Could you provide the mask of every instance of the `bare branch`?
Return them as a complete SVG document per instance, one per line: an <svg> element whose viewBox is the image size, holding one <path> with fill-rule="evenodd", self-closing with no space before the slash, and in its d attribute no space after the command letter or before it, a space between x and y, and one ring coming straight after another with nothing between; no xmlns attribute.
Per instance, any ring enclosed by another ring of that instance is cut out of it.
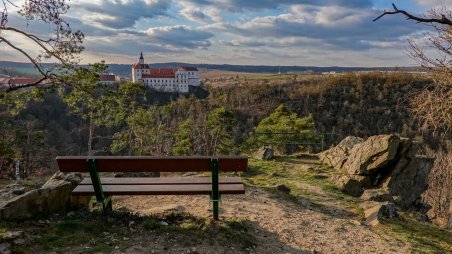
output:
<svg viewBox="0 0 452 254"><path fill-rule="evenodd" d="M34 87L40 84L42 84L43 81L48 79L48 77L42 77L42 78L33 83L21 85L19 86L12 86L10 85L4 92L6 93L21 89L29 87ZM0 96L1 98L1 93Z"/></svg>
<svg viewBox="0 0 452 254"><path fill-rule="evenodd" d="M374 22L386 15L398 14L399 13L403 14L409 20L413 20L417 21L421 23L435 23L452 26L452 20L448 18L444 15L441 16L441 18L423 18L415 16L403 10L399 10L393 2L392 5L394 9L394 11L388 11L384 10L384 12L379 16L373 20Z"/></svg>
<svg viewBox="0 0 452 254"><path fill-rule="evenodd" d="M69 9L67 0L26 0L22 3L18 12L27 22L31 20L39 21L47 24L53 28L53 34L47 38L43 38L38 35L34 35L23 28L7 26L8 18L8 7L12 6L19 7L10 0L0 0L0 4L3 4L3 10L0 10L0 42L23 55L28 59L42 76L37 83L11 87L6 90L6 92L17 90L22 88L35 86L47 79L54 81L59 81L59 83L67 84L63 73L71 72L78 68L76 66L79 60L78 55L83 49L82 42L85 36L79 31L73 31L68 22L65 21L64 16ZM1 32L15 33L25 37L33 43L32 49L20 47L15 41ZM57 63L55 66L49 69L42 65L42 59L55 59ZM35 58L31 52L31 51L38 48L39 54Z"/></svg>
<svg viewBox="0 0 452 254"><path fill-rule="evenodd" d="M46 73L36 61L28 54L23 50L19 48L14 45L9 41L4 38L5 37L0 36L0 40L4 42L10 46L12 48L20 52L21 53L30 60L30 61L35 67L41 75L45 76L47 75Z"/></svg>

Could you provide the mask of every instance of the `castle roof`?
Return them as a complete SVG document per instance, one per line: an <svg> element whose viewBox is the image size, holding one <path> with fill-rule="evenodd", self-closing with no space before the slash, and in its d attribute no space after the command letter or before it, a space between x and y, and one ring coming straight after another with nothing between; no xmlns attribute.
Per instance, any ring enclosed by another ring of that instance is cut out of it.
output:
<svg viewBox="0 0 452 254"><path fill-rule="evenodd" d="M198 71L198 69L194 67L185 66L183 66L181 67L180 68L187 71Z"/></svg>
<svg viewBox="0 0 452 254"><path fill-rule="evenodd" d="M115 75L113 74L101 74L100 76L100 80L103 81L115 81Z"/></svg>
<svg viewBox="0 0 452 254"><path fill-rule="evenodd" d="M150 74L143 74L142 77L145 78L175 78L175 75L178 69L170 68L150 68Z"/></svg>
<svg viewBox="0 0 452 254"><path fill-rule="evenodd" d="M0 79L1 82L0 83L3 84L19 85L22 84L32 84L37 82L37 80L35 79L30 78L12 77L13 78L8 78Z"/></svg>
<svg viewBox="0 0 452 254"><path fill-rule="evenodd" d="M150 68L148 64L143 64L135 63L137 64L133 64L132 67L134 69L148 69Z"/></svg>

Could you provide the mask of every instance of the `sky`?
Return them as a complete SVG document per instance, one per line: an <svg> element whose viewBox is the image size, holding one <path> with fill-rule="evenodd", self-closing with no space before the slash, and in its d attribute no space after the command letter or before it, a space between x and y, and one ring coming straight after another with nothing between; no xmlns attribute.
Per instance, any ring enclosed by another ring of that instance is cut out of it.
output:
<svg viewBox="0 0 452 254"><path fill-rule="evenodd" d="M370 67L375 66L412 66L416 63L407 54L407 38L421 40L428 27L405 19L402 15L388 15L376 22L371 21L381 14L384 9L391 9L391 2L395 3L399 9L404 9L415 14L422 14L432 8L452 7L452 0L276 0L72 0L68 2L71 7L66 16L73 29L79 29L86 35L84 43L85 49L81 56L83 63L92 63L104 60L108 63L132 64L138 61L139 53L143 52L145 63L173 62L250 65L344 66ZM15 8L10 6L9 26L15 26L40 35L47 35L52 29L44 24L31 23L27 26L16 12ZM0 43L0 60L17 61L25 60L20 54ZM29 42L18 37L13 37L17 44L33 52L34 48ZM12 1L19 5L24 1Z"/></svg>

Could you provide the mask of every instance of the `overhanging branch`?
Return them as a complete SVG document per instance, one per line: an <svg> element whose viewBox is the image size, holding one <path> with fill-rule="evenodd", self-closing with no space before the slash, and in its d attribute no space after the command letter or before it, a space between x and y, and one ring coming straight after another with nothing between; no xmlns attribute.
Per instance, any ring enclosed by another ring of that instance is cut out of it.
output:
<svg viewBox="0 0 452 254"><path fill-rule="evenodd" d="M423 18L415 16L403 10L399 10L393 2L392 5L394 9L394 11L388 11L384 10L384 12L379 16L373 20L374 22L386 15L398 14L399 13L403 14L406 18L410 20L414 20L420 23L435 23L452 26L452 20L448 19L445 15L441 15L441 18Z"/></svg>

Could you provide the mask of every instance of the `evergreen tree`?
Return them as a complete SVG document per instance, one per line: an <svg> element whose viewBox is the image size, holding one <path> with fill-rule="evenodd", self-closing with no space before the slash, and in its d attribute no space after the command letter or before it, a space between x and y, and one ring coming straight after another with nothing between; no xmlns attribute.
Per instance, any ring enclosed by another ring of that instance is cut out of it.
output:
<svg viewBox="0 0 452 254"><path fill-rule="evenodd" d="M193 122L191 119L188 119L185 121L179 126L178 131L175 135L176 141L176 143L172 150L173 154L176 155L192 155L193 151L193 133L191 129Z"/></svg>
<svg viewBox="0 0 452 254"><path fill-rule="evenodd" d="M233 134L237 122L233 112L223 107L213 109L207 117L206 126L208 130L208 137L206 146L208 150L206 150L209 155L226 154L230 154L234 152Z"/></svg>
<svg viewBox="0 0 452 254"><path fill-rule="evenodd" d="M287 148L287 145L295 144L301 142L305 142L307 143L319 141L319 137L315 132L315 128L312 116L311 114L305 117L298 117L297 114L289 111L284 104L280 104L267 118L262 119L255 129L255 131L258 137L257 140L260 144L272 144L280 148Z"/></svg>
<svg viewBox="0 0 452 254"><path fill-rule="evenodd" d="M120 85L116 94L117 110L114 114L115 114L115 120L116 124L125 124L125 127L115 134L115 139L111 147L113 152L116 153L126 148L128 151L128 155L132 155L134 150L137 146L133 143L137 141L135 132L135 128L137 115L137 111L144 107L144 95L146 90L144 84L140 83L125 83Z"/></svg>
<svg viewBox="0 0 452 254"><path fill-rule="evenodd" d="M114 123L115 115L112 110L115 108L114 95L112 90L110 90L104 85L100 83L99 75L106 72L107 66L103 63L97 63L89 66L89 68L78 69L72 74L67 77L67 78L73 86L73 89L65 96L64 101L71 107L71 113L75 114L88 121L88 129L89 133L88 138L88 155L93 155L93 145L95 130L97 127L104 126L110 126Z"/></svg>

